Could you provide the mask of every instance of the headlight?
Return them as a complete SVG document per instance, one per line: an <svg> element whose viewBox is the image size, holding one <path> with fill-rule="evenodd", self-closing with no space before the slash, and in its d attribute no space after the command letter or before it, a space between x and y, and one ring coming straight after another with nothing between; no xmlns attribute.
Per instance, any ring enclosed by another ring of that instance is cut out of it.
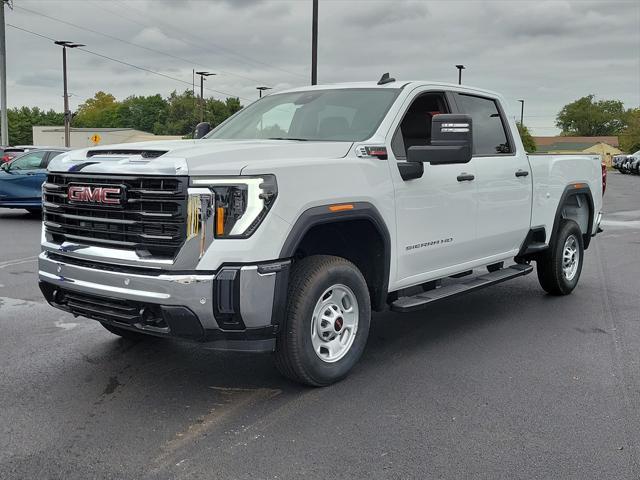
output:
<svg viewBox="0 0 640 480"><path fill-rule="evenodd" d="M277 194L277 183L274 175L262 175L253 177L219 177L193 178L191 184L195 187L207 187L213 194L212 202L213 212L215 216L214 227L215 238L246 238L251 236L258 227L275 201Z"/></svg>

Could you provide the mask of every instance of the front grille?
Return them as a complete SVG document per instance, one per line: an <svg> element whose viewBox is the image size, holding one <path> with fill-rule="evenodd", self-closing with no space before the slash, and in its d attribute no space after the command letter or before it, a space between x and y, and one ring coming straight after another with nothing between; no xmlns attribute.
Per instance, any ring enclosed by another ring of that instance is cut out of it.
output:
<svg viewBox="0 0 640 480"><path fill-rule="evenodd" d="M106 297L89 295L88 294L66 291L60 293L56 299L59 304L66 307L72 312L76 314L99 320L104 320L130 324L142 323L142 308L134 303L123 300Z"/></svg>
<svg viewBox="0 0 640 480"><path fill-rule="evenodd" d="M63 289L51 289L51 287L45 287L49 292L48 298L50 302L59 307L76 315L82 316L104 322L117 323L144 328L159 333L169 333L168 323L164 320L160 307L156 305L146 305L142 303L121 299L95 295Z"/></svg>
<svg viewBox="0 0 640 480"><path fill-rule="evenodd" d="M43 206L45 229L57 244L67 241L79 244L121 249L135 250L141 257L174 258L186 239L186 214L188 179L184 177L155 177L113 176L52 173L48 175L47 181L43 186ZM125 186L126 196L124 203L116 206L102 204L69 202L68 189L70 184L93 186Z"/></svg>

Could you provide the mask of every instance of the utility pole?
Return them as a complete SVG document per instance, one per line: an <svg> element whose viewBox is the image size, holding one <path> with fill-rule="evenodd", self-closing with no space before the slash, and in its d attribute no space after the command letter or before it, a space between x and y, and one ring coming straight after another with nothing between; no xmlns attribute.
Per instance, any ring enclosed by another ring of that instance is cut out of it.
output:
<svg viewBox="0 0 640 480"><path fill-rule="evenodd" d="M263 92L264 91L272 89L272 87L260 86L255 88L259 91L259 98L262 98Z"/></svg>
<svg viewBox="0 0 640 480"><path fill-rule="evenodd" d="M318 0L313 0L312 28L312 58L311 81L311 85L317 85L317 58L318 36Z"/></svg>
<svg viewBox="0 0 640 480"><path fill-rule="evenodd" d="M6 67L6 53L5 30L5 19L4 14L5 4L11 5L8 0L2 0L2 4L0 6L0 84L0 111L1 109L0 120L1 125L0 130L0 143L5 146L9 146L8 129L7 104Z"/></svg>
<svg viewBox="0 0 640 480"><path fill-rule="evenodd" d="M455 66L458 70L458 84L461 85L462 74L462 70L464 70L466 66L459 64Z"/></svg>
<svg viewBox="0 0 640 480"><path fill-rule="evenodd" d="M200 89L201 111L201 117L200 121L203 122L204 120L204 95L203 97L204 83L205 77L216 75L215 73L212 73L204 71L195 72L195 73L200 76Z"/></svg>
<svg viewBox="0 0 640 480"><path fill-rule="evenodd" d="M521 103L521 107L520 124L521 126L525 126L523 125L524 107L524 99L521 99L517 101Z"/></svg>
<svg viewBox="0 0 640 480"><path fill-rule="evenodd" d="M53 41L57 45L62 46L63 50L63 79L64 113L64 137L65 147L70 148L70 136L71 112L69 108L68 81L67 83L67 58L66 49L86 46L83 44L76 43L69 41Z"/></svg>

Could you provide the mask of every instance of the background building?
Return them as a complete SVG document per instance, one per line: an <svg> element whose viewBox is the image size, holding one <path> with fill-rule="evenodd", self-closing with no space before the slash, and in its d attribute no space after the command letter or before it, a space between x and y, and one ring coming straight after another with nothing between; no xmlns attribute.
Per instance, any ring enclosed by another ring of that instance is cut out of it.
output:
<svg viewBox="0 0 640 480"><path fill-rule="evenodd" d="M71 128L71 148L78 148L89 147L97 145L105 145L121 143L129 143L156 140L170 140L181 139L181 136L165 135L157 135L130 128ZM64 146L64 127L37 126L32 127L33 133L33 144L47 146Z"/></svg>
<svg viewBox="0 0 640 480"><path fill-rule="evenodd" d="M609 167L613 156L623 152L619 149L619 140L617 136L596 136L592 137L576 136L554 136L552 137L533 137L536 144L537 149L536 153L547 153L551 154L558 153L584 153L599 154Z"/></svg>

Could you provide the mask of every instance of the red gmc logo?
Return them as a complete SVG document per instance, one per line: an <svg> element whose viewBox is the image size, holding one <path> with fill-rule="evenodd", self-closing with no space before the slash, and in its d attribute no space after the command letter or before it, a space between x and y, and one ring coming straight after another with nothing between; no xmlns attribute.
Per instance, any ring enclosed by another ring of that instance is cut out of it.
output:
<svg viewBox="0 0 640 480"><path fill-rule="evenodd" d="M86 186L72 185L69 186L67 195L70 202L85 202L109 205L120 205L122 196L122 188L118 187L94 187Z"/></svg>

